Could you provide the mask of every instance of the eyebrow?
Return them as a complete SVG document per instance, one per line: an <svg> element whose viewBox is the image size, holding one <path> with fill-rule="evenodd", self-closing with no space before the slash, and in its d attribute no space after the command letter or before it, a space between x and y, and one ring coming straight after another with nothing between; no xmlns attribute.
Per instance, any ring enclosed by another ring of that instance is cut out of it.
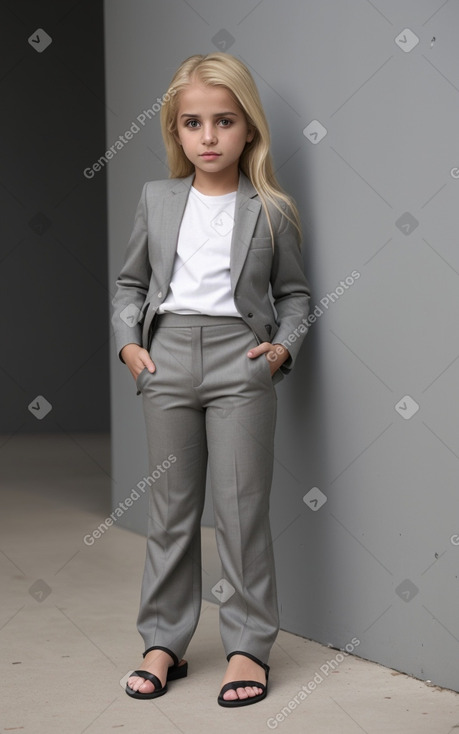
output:
<svg viewBox="0 0 459 734"><path fill-rule="evenodd" d="M231 112L220 112L222 113L217 113L212 116L215 117L223 117L234 116L234 117L238 116L237 113ZM193 117L198 118L202 117L198 114L190 113L183 113L180 117L180 118L187 117Z"/></svg>

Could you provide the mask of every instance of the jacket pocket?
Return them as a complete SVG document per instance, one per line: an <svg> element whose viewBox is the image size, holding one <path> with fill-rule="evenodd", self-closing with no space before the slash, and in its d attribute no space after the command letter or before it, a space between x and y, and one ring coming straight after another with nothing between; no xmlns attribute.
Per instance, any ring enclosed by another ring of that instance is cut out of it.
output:
<svg viewBox="0 0 459 734"><path fill-rule="evenodd" d="M272 242L271 237L254 237L251 241L250 250L257 249L263 249L272 250Z"/></svg>

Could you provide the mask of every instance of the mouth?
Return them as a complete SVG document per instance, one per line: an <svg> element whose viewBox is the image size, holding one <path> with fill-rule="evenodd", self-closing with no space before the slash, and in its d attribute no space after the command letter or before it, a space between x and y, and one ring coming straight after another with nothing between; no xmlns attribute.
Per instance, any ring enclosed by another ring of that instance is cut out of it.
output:
<svg viewBox="0 0 459 734"><path fill-rule="evenodd" d="M208 159L212 159L217 158L222 154L220 154L213 152L207 152L199 155L199 156Z"/></svg>

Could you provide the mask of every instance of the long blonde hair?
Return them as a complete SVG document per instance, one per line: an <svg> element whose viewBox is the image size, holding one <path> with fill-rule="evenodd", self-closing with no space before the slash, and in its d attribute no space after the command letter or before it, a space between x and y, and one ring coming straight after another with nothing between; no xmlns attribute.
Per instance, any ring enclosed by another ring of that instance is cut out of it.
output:
<svg viewBox="0 0 459 734"><path fill-rule="evenodd" d="M259 195L267 217L272 237L273 233L268 207L269 202L296 227L300 241L301 231L300 219L295 203L281 188L275 176L270 150L270 134L268 125L256 85L250 72L244 64L232 55L220 52L204 55L194 55L185 60L177 70L171 82L168 93L164 95L160 115L162 133L167 155L171 178L183 178L193 173L194 167L178 144L176 138L180 92L196 80L208 85L225 87L232 95L244 113L248 124L256 131L253 140L246 144L239 161L239 167L251 182Z"/></svg>

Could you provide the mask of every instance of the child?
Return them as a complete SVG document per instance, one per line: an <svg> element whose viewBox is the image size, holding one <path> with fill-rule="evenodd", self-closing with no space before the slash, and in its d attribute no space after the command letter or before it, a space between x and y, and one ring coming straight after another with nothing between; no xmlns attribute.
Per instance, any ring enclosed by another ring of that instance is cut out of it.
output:
<svg viewBox="0 0 459 734"><path fill-rule="evenodd" d="M256 703L266 697L269 671L268 656L280 628L269 514L277 398L274 384L290 372L307 328L303 325L309 310L310 289L301 265L299 216L291 199L281 190L275 178L269 151L269 131L256 86L246 66L224 52L189 57L176 72L161 109L161 125L172 179L145 183L113 304L113 323L118 353L136 381L137 395L142 395L151 470L159 476L150 489L147 547L137 627L145 643L144 664L129 677L125 692L133 698L149 699L165 694L168 681L187 676L188 663L182 659L198 623L201 606L201 567L200 522L204 503L207 462L210 470L217 544L223 573L216 593L222 594L219 616L221 638L229 662L217 701L225 707Z"/></svg>

